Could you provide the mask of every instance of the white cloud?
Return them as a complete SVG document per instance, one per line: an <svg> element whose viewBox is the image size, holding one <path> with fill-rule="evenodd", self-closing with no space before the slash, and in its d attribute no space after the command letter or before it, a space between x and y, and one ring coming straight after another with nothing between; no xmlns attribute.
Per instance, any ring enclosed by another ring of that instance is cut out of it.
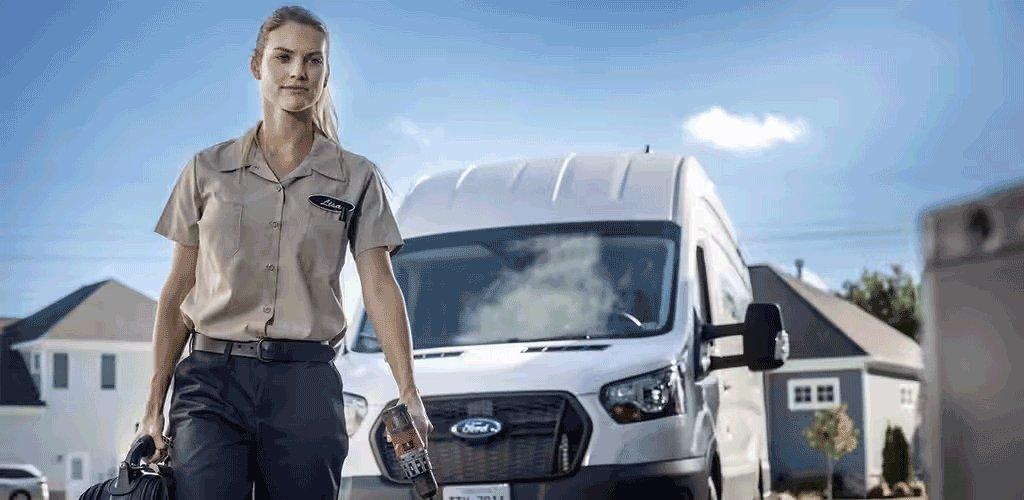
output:
<svg viewBox="0 0 1024 500"><path fill-rule="evenodd" d="M394 131L412 139L422 146L428 146L435 142L439 141L443 136L443 129L439 127L435 127L428 129L421 126L408 118L399 116L393 120L391 127Z"/></svg>
<svg viewBox="0 0 1024 500"><path fill-rule="evenodd" d="M717 105L705 111L692 116L685 121L683 128L692 137L701 142L709 144L715 148L736 151L753 151L767 149L779 142L794 142L806 133L807 126L803 119L790 119L770 114L761 119L751 115L744 116L732 114Z"/></svg>

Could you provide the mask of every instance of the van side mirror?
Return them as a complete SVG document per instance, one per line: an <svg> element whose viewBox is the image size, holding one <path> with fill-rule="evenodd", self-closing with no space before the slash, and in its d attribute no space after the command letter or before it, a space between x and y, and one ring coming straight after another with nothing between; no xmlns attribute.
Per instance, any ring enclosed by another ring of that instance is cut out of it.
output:
<svg viewBox="0 0 1024 500"><path fill-rule="evenodd" d="M702 342L729 336L742 335L744 352L740 355L712 357L708 372L718 369L746 366L753 371L764 371L781 367L789 357L789 342L788 335L783 326L780 308L776 303L753 303L748 305L744 322L725 325L704 325L701 332Z"/></svg>
<svg viewBox="0 0 1024 500"><path fill-rule="evenodd" d="M784 329L780 307L773 303L753 303L748 306L745 317L744 346L744 355L747 359L747 366L753 371L762 371L774 369L781 367L789 357L789 343L788 334Z"/></svg>

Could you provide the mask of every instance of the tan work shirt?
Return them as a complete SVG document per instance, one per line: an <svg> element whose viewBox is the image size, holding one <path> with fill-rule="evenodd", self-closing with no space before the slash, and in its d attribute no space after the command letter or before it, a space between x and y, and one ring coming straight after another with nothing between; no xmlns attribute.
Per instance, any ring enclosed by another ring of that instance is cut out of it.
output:
<svg viewBox="0 0 1024 500"><path fill-rule="evenodd" d="M310 152L294 170L278 180L255 139L247 157L242 159L243 141L254 136L259 123L240 138L225 141L200 151L183 167L154 231L181 244L199 247L195 285L181 304L183 319L190 328L216 338L243 341L271 338L326 341L337 350L347 327L339 281L348 245L354 257L371 247L385 246L393 257L405 244L383 191L380 175L372 161L345 150L318 131Z"/></svg>

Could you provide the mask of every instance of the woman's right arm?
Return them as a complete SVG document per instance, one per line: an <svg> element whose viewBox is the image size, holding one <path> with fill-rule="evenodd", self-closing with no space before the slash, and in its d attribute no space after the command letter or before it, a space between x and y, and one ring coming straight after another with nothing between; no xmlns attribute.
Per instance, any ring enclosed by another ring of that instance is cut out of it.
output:
<svg viewBox="0 0 1024 500"><path fill-rule="evenodd" d="M153 437L157 450L152 456L147 458L147 463L158 463L166 457L166 444L163 439L164 423L164 405L170 383L177 363L180 359L189 334L189 329L182 319L179 307L195 284L195 271L198 252L198 246L188 246L175 242L174 246L171 269L161 291L157 306L153 334L154 370L143 418L136 437L147 434Z"/></svg>

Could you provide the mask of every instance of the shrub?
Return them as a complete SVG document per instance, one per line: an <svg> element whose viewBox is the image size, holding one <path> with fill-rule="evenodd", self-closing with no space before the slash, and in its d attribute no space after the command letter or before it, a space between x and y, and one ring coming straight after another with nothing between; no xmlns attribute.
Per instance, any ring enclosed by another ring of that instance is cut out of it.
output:
<svg viewBox="0 0 1024 500"><path fill-rule="evenodd" d="M893 485L902 482L906 483L913 479L912 472L911 457L907 440L901 426L887 426L883 452L882 474L886 483Z"/></svg>
<svg viewBox="0 0 1024 500"><path fill-rule="evenodd" d="M883 482L879 484L868 490L867 494L867 498L885 498L890 497L892 493L887 483Z"/></svg>
<svg viewBox="0 0 1024 500"><path fill-rule="evenodd" d="M914 496L924 496L926 492L926 488L924 482L920 480L912 480L909 484L911 491Z"/></svg>
<svg viewBox="0 0 1024 500"><path fill-rule="evenodd" d="M912 491L908 483L904 482L900 482L895 484L892 490L893 496L902 497L907 497L912 495Z"/></svg>

